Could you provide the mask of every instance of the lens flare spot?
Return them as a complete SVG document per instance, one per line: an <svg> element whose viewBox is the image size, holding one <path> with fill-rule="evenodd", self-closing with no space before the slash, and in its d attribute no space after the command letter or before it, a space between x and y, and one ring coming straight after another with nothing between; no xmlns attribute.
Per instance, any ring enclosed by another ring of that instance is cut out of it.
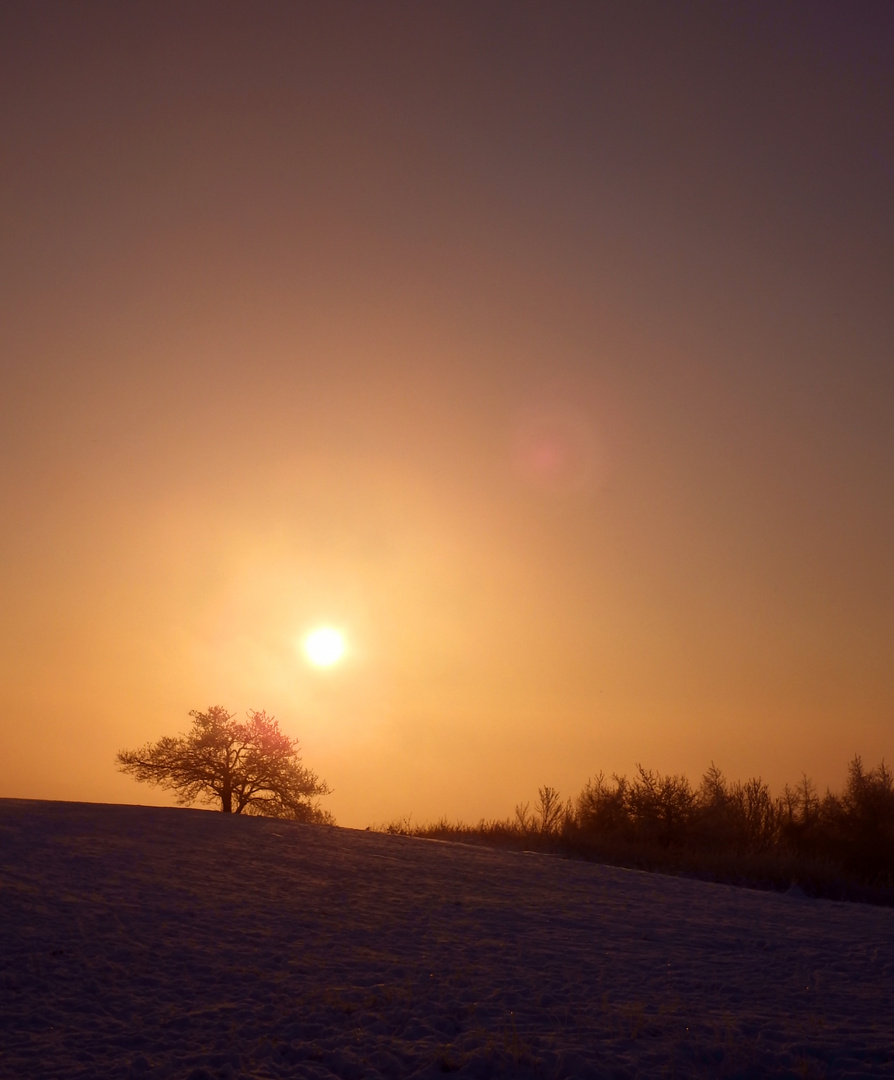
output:
<svg viewBox="0 0 894 1080"><path fill-rule="evenodd" d="M603 479L604 465L593 425L583 413L570 407L532 411L522 418L518 429L514 454L517 468L524 480L536 487L559 494L585 494L600 486Z"/></svg>

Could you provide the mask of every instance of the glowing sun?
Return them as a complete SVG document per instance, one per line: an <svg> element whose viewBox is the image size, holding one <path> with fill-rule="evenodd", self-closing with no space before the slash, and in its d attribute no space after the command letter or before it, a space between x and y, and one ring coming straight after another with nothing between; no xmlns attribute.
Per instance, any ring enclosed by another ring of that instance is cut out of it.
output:
<svg viewBox="0 0 894 1080"><path fill-rule="evenodd" d="M305 655L312 664L319 667L330 667L343 658L346 650L346 642L341 632L331 627L320 627L310 632L305 638L303 644Z"/></svg>

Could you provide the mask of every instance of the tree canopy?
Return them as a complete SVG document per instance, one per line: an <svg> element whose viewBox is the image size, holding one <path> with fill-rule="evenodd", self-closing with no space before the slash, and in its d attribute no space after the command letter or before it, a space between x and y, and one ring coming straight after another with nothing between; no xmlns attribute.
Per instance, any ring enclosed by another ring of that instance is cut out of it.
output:
<svg viewBox="0 0 894 1080"><path fill-rule="evenodd" d="M239 721L222 706L212 706L205 712L191 711L192 729L184 736L166 737L135 750L119 750L116 759L118 768L138 781L157 785L175 791L178 803L185 805L198 801L213 803L219 801L221 812L274 817L315 822L332 822L331 814L319 808L314 799L331 791L312 771L302 765L297 742L281 731L276 720L262 711L248 711L246 722Z"/></svg>

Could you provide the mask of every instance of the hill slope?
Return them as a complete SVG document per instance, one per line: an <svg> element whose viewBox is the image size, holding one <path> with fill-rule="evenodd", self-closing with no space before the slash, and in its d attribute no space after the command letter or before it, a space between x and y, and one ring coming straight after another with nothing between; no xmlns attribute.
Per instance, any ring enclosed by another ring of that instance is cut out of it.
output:
<svg viewBox="0 0 894 1080"><path fill-rule="evenodd" d="M0 1076L41 1078L382 1077L441 1076L621 1077L626 1076L894 1076L894 910L756 892L558 859L356 831L179 809L0 800Z"/></svg>

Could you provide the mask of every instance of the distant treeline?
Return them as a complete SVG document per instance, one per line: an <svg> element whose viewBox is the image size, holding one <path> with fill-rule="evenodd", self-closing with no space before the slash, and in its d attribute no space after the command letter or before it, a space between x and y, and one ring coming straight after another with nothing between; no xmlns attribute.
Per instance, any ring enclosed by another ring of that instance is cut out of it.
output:
<svg viewBox="0 0 894 1080"><path fill-rule="evenodd" d="M615 775L608 779L601 773L589 781L576 800L563 801L556 788L540 787L536 804L517 805L513 819L480 822L474 826L441 822L415 826L407 819L380 827L386 832L548 851L638 868L690 874L709 879L766 888L788 888L795 885L809 895L894 904L894 775L884 763L868 770L857 755L849 765L843 792L820 794L807 776L775 797L760 778L730 783L712 763L696 789L684 776L656 774L639 766L633 779Z"/></svg>

